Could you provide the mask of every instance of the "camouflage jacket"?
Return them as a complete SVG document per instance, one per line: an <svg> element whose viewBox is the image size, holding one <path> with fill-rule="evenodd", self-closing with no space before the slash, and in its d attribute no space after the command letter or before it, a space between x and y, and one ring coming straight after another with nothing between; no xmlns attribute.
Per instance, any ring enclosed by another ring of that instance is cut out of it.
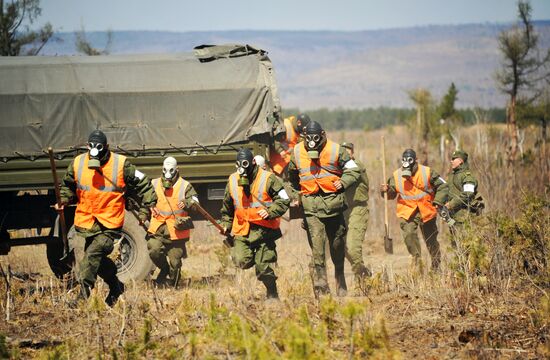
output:
<svg viewBox="0 0 550 360"><path fill-rule="evenodd" d="M369 198L369 182L365 167L363 163L356 159L354 160L358 167L360 172L360 177L358 181L346 189L346 198L349 206L352 207L359 205L364 205L368 202Z"/></svg>
<svg viewBox="0 0 550 360"><path fill-rule="evenodd" d="M467 163L464 163L455 169L453 169L448 179L449 188L447 206L452 216L456 221L463 222L468 214L477 212L479 198L477 194L478 183L476 179L472 174Z"/></svg>

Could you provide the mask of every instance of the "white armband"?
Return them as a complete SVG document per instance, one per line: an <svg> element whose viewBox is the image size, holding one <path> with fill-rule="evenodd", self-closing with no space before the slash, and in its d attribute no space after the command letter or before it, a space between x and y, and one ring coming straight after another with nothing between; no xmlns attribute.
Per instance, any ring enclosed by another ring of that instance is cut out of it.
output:
<svg viewBox="0 0 550 360"><path fill-rule="evenodd" d="M144 176L145 176L144 173L143 173L136 169L135 172L134 176L139 179L142 180L143 180Z"/></svg>
<svg viewBox="0 0 550 360"><path fill-rule="evenodd" d="M439 181L440 179L445 185L446 181L441 177L439 177Z"/></svg>
<svg viewBox="0 0 550 360"><path fill-rule="evenodd" d="M475 185L472 183L467 183L463 185L463 191L466 192L474 193L475 191Z"/></svg>
<svg viewBox="0 0 550 360"><path fill-rule="evenodd" d="M199 199L195 196L194 195L191 197L194 202L199 203Z"/></svg>
<svg viewBox="0 0 550 360"><path fill-rule="evenodd" d="M288 200L289 198L289 197L285 189L283 189L278 192L279 197L281 197L283 199Z"/></svg>
<svg viewBox="0 0 550 360"><path fill-rule="evenodd" d="M344 168L349 169L356 168L358 167L354 160L350 160L345 163Z"/></svg>

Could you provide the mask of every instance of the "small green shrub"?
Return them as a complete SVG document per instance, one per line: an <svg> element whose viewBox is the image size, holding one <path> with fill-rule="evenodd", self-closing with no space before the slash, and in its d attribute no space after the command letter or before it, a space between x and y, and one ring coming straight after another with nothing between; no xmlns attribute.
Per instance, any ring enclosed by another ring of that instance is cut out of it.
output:
<svg viewBox="0 0 550 360"><path fill-rule="evenodd" d="M513 275L528 276L539 284L550 285L550 202L541 195L525 194L518 206L518 214L514 216L508 212L498 211L488 215L474 218L468 223L464 224L454 237L456 244L450 266L458 278L466 281L468 286L475 283L472 279L483 275L492 285Z"/></svg>
<svg viewBox="0 0 550 360"><path fill-rule="evenodd" d="M0 334L0 359L9 359L10 357L10 351L7 343L6 336L2 334Z"/></svg>

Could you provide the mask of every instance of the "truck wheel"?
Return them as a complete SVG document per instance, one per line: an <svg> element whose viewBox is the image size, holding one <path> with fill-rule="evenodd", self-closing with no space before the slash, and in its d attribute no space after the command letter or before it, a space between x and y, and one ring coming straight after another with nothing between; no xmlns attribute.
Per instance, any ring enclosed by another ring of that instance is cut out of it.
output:
<svg viewBox="0 0 550 360"><path fill-rule="evenodd" d="M140 281L148 278L155 267L149 256L146 238L146 231L140 226L138 221L130 212L126 211L125 221L123 229L123 236L118 248L119 253L115 261L118 271L118 277L122 282L127 283L134 281Z"/></svg>

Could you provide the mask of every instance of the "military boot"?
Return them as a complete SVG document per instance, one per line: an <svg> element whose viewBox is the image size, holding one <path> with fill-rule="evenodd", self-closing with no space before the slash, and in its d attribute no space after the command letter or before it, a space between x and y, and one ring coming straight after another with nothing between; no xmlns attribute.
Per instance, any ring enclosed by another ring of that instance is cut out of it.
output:
<svg viewBox="0 0 550 360"><path fill-rule="evenodd" d="M276 281L274 278L269 278L271 279L266 279L263 281L264 285L266 288L266 299L269 300L277 300L279 299L277 286Z"/></svg>
<svg viewBox="0 0 550 360"><path fill-rule="evenodd" d="M178 285L181 275L181 267L177 267L179 268L173 269L171 270L168 284L176 289L177 289Z"/></svg>
<svg viewBox="0 0 550 360"><path fill-rule="evenodd" d="M364 278L372 277L372 272L367 266L363 265L361 265L357 270L355 273L355 274Z"/></svg>
<svg viewBox="0 0 550 360"><path fill-rule="evenodd" d="M160 286L164 285L167 281L168 276L169 272L167 269L161 268L159 273L154 281L154 283L156 286Z"/></svg>
<svg viewBox="0 0 550 360"><path fill-rule="evenodd" d="M337 296L342 297L346 296L347 294L347 287L343 268L341 269L335 270L336 288L336 292Z"/></svg>
<svg viewBox="0 0 550 360"><path fill-rule="evenodd" d="M439 271L441 260L441 256L439 252L438 252L432 256L431 262L431 267L432 271L437 272Z"/></svg>
<svg viewBox="0 0 550 360"><path fill-rule="evenodd" d="M116 278L116 282L112 284L109 284L109 292L105 300L106 304L112 308L117 301L120 296L124 293L125 289L125 285L117 279Z"/></svg>
<svg viewBox="0 0 550 360"><path fill-rule="evenodd" d="M424 270L424 263L421 258L420 256L413 256L412 258L411 256L410 271L412 274L419 275L423 274Z"/></svg>
<svg viewBox="0 0 550 360"><path fill-rule="evenodd" d="M311 275L312 273L312 278L314 294L315 298L319 298L319 296L323 295L330 294L330 290L328 285L326 267L316 266L312 270Z"/></svg>

